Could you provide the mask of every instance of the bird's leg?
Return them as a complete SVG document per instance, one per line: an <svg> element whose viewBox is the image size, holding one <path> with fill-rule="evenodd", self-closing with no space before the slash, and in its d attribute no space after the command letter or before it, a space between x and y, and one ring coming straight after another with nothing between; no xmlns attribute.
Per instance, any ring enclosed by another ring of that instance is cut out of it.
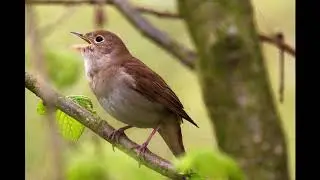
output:
<svg viewBox="0 0 320 180"><path fill-rule="evenodd" d="M128 125L126 126L125 126L116 130L115 130L107 137L110 139L112 140L110 141L115 141L115 143L118 143L119 141L119 137L124 134L124 131L130 128L132 128L132 126ZM112 143L112 148L114 152L114 143Z"/></svg>
<svg viewBox="0 0 320 180"><path fill-rule="evenodd" d="M157 126L157 127L153 129L153 130L146 141L141 145L136 146L133 148L137 148L138 152L138 156L141 156L141 154L144 155L145 151L146 153L147 147L150 141L156 132L159 130L160 126Z"/></svg>

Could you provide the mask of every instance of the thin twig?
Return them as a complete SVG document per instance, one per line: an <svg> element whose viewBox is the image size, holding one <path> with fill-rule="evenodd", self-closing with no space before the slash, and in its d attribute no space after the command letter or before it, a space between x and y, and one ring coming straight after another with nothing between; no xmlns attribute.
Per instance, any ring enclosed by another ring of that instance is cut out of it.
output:
<svg viewBox="0 0 320 180"><path fill-rule="evenodd" d="M61 0L26 0L26 4L45 5L82 5L87 4L91 5L99 3L94 0L79 0L75 1L65 0L67 1ZM181 18L178 14L172 12L166 11L161 11L148 8L141 6L135 6L136 10L137 10L143 13L148 14L154 15L159 17L174 18L178 19ZM111 5L113 4L112 2L104 0L104 3Z"/></svg>
<svg viewBox="0 0 320 180"><path fill-rule="evenodd" d="M109 0L105 2L114 5L126 18L131 24L135 27L146 37L153 41L158 45L164 49L169 53L179 59L181 63L185 65L190 68L192 68L196 58L196 54L194 51L190 50L184 46L168 36L165 32L161 31L153 25L145 18L141 15L140 11L135 8L127 1L119 1ZM97 4L96 0L86 1L56 1L58 0L51 1L27 0L26 3L29 4L61 4L68 5L85 4L83 3L90 4ZM140 8L145 12L152 12L151 10L147 11L146 8ZM158 13L158 15L160 14L162 13Z"/></svg>
<svg viewBox="0 0 320 180"><path fill-rule="evenodd" d="M170 53L177 57L180 61L188 67L192 69L194 68L194 63L197 58L196 53L192 51L187 49L181 45L173 41L173 44L163 42L167 39L172 43L172 39L165 35L165 39L159 39L163 33L153 27L148 21L145 23L146 20L135 12L133 11L138 11L144 13L166 18L174 18L178 19L183 17L175 13L164 11L155 10L153 9L140 6L134 6L130 5L126 0L124 5L118 4L118 8L134 26L138 29L147 37L155 42ZM94 0L79 0L75 1L67 0L26 0L25 4L42 5L81 5L86 4L93 5L98 3ZM283 50L285 52L294 57L296 53L294 48L288 44L284 42L280 44L277 41L274 37L271 37L264 34L258 34L261 42L270 44L277 47L280 46ZM115 5L113 1L109 0L104 2L110 5ZM124 6L126 8L120 8ZM126 13L131 12L128 14Z"/></svg>
<svg viewBox="0 0 320 180"><path fill-rule="evenodd" d="M284 59L285 57L284 51L280 44L282 44L284 41L284 35L281 33L277 33L275 38L277 39L279 48L279 81L280 81L279 86L279 99L280 103L283 103L284 99L284 95L285 81L285 63Z"/></svg>
<svg viewBox="0 0 320 180"><path fill-rule="evenodd" d="M105 17L104 6L103 6L105 2L105 0L93 0L97 3L94 6L94 22L93 20L96 29L102 29L105 23Z"/></svg>
<svg viewBox="0 0 320 180"><path fill-rule="evenodd" d="M283 41L279 43L276 38L267 36L268 35L260 34L259 37L262 42L268 43L272 45L280 48L287 53L294 57L296 56L296 52L294 48L287 44Z"/></svg>
<svg viewBox="0 0 320 180"><path fill-rule="evenodd" d="M35 77L29 73L25 72L25 87L39 97L45 102L49 102L65 113L72 117L101 137L110 143L114 144L116 147L144 165L153 170L159 173L172 179L184 179L183 175L177 173L174 169L173 165L168 161L154 154L148 150L144 153L144 158L139 158L138 151L135 147L139 145L132 141L125 135L121 135L119 138L119 143L118 143L111 139L109 137L115 129L109 125L106 121L97 116L92 114L87 110L76 104L71 100L61 95L55 91L46 83L41 79Z"/></svg>
<svg viewBox="0 0 320 180"><path fill-rule="evenodd" d="M181 17L180 15L172 12L166 11L161 11L153 9L148 7L149 8L145 7L136 7L134 8L142 13L153 15L160 17L167 18L180 19Z"/></svg>

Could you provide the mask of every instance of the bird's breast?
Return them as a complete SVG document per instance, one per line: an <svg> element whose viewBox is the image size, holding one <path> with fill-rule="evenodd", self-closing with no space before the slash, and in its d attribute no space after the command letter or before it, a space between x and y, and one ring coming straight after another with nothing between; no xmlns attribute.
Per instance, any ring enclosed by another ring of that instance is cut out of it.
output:
<svg viewBox="0 0 320 180"><path fill-rule="evenodd" d="M101 105L108 113L116 119L123 122L123 123L142 128L151 128L157 126L162 119L165 113L164 107L158 103L152 102L147 99L142 95L133 89L127 84L129 80L124 78L131 78L126 76L128 75L121 72L112 80L109 80L110 85L106 88L105 95L98 98Z"/></svg>

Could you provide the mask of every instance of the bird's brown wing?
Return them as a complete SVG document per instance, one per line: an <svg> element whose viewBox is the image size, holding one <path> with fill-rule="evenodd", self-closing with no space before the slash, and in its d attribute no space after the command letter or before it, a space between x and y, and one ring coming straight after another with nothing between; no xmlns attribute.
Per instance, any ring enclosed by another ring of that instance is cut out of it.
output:
<svg viewBox="0 0 320 180"><path fill-rule="evenodd" d="M161 77L150 69L145 64L138 60L133 57L132 56L133 60L124 62L123 66L125 66L125 70L129 75L133 76L137 83L131 87L150 100L161 104L167 108L172 112L176 114L185 119L197 127L197 125L188 115L183 109L184 108L178 98L175 94Z"/></svg>

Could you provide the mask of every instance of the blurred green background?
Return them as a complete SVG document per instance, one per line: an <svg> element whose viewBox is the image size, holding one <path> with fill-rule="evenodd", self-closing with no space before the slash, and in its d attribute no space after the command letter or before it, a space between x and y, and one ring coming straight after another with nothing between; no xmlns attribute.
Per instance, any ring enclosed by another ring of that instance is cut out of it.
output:
<svg viewBox="0 0 320 180"><path fill-rule="evenodd" d="M163 77L176 93L184 105L187 112L199 125L200 129L195 128L187 122L182 125L183 140L187 151L199 149L215 149L215 141L213 129L205 109L196 75L182 65L174 58L145 38L134 28L111 6L104 6L107 20L104 28L114 32L121 37L131 52ZM57 88L63 95L79 94L91 97L95 108L100 116L106 119L113 126L117 128L124 126L112 118L101 109L90 90L84 75L82 58L69 47L74 44L83 42L69 33L71 31L87 32L94 29L93 7L84 5L68 8L71 14L62 23L58 24L50 34L42 39L45 51L54 51L62 57L71 57L79 62L72 63L71 70L75 64L80 67L77 73L80 77L75 84L66 88ZM25 96L26 102L25 110L26 122L25 150L26 160L26 180L44 180L49 179L52 169L52 152L56 150L51 147L46 119L36 113L36 106L39 100L35 95L26 90ZM278 66L279 53L277 49L269 45L262 45L274 93L283 122L283 126L287 136L288 150L291 178L295 179L295 60L286 54L285 73L285 99L283 105L278 102L279 73ZM277 31L284 32L286 42L295 47L295 1L291 0L253 0L258 27L260 32L271 34ZM96 160L96 164L109 172L110 179L127 179L134 174L155 179L165 179L161 176L143 166L139 169L137 162L116 149L114 153L109 143L102 143L105 161L101 159ZM167 33L178 41L193 49L192 42L183 21L159 18L147 15L145 16L156 26ZM86 164L94 164L95 159L93 145L87 139L93 134L86 129L84 134L76 144L80 150L75 152L70 150L71 153L66 153L69 163L82 161ZM42 27L55 21L67 8L63 6L42 6L36 6L39 22L38 26ZM131 0L137 4L159 9L175 11L176 3L172 0ZM155 153L167 159L173 159L173 156L161 138L157 133L155 137L150 143L149 149ZM131 139L139 143L145 141L151 130L139 129L131 129L125 132ZM26 57L26 71L32 72L32 62ZM58 58L58 63L64 63L65 58ZM59 73L62 68L55 68L53 72ZM25 48L28 49L28 41ZM121 164L118 163L121 158Z"/></svg>

